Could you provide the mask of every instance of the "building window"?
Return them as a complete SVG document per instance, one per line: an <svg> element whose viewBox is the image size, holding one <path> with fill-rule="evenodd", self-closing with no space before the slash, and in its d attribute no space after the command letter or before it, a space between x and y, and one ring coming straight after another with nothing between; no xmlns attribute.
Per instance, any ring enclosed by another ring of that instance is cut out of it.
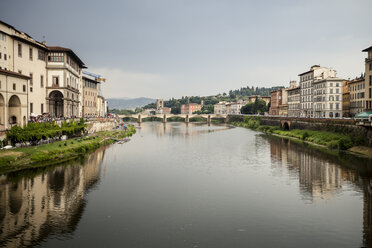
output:
<svg viewBox="0 0 372 248"><path fill-rule="evenodd" d="M372 70L372 63L370 63L369 66L369 70Z"/></svg>
<svg viewBox="0 0 372 248"><path fill-rule="evenodd" d="M59 86L59 77L57 76L53 76L53 86Z"/></svg>
<svg viewBox="0 0 372 248"><path fill-rule="evenodd" d="M6 41L6 34L1 32L0 33L0 40L5 41Z"/></svg>
<svg viewBox="0 0 372 248"><path fill-rule="evenodd" d="M16 85L17 84L13 83L13 90L16 90Z"/></svg>
<svg viewBox="0 0 372 248"><path fill-rule="evenodd" d="M41 50L38 50L38 59L44 61L45 61L45 52Z"/></svg>
<svg viewBox="0 0 372 248"><path fill-rule="evenodd" d="M64 60L64 54L62 53L50 53L48 56L48 61L51 62L63 62Z"/></svg>
<svg viewBox="0 0 372 248"><path fill-rule="evenodd" d="M33 83L33 73L30 73L29 75L31 79L30 80L30 84L32 87Z"/></svg>
<svg viewBox="0 0 372 248"><path fill-rule="evenodd" d="M32 60L33 60L33 50L31 46L29 49L29 59Z"/></svg>
<svg viewBox="0 0 372 248"><path fill-rule="evenodd" d="M18 56L21 57L22 57L22 44L20 43L18 43Z"/></svg>
<svg viewBox="0 0 372 248"><path fill-rule="evenodd" d="M30 113L33 113L33 103L30 102Z"/></svg>
<svg viewBox="0 0 372 248"><path fill-rule="evenodd" d="M44 112L44 104L42 102L41 107L41 114L45 113Z"/></svg>
<svg viewBox="0 0 372 248"><path fill-rule="evenodd" d="M26 85L23 85L23 92L26 92Z"/></svg>
<svg viewBox="0 0 372 248"><path fill-rule="evenodd" d="M2 56L1 52L0 51L0 60Z"/></svg>
<svg viewBox="0 0 372 248"><path fill-rule="evenodd" d="M40 87L43 88L44 86L44 78L42 74L40 77Z"/></svg>
<svg viewBox="0 0 372 248"><path fill-rule="evenodd" d="M33 87L30 87L30 92L33 92Z"/></svg>
<svg viewBox="0 0 372 248"><path fill-rule="evenodd" d="M4 60L7 60L7 54L4 54Z"/></svg>

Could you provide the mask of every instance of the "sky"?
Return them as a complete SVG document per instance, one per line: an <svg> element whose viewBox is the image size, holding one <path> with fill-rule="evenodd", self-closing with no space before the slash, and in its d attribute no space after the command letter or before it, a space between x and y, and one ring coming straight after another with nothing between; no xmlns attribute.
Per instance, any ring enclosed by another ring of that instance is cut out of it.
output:
<svg viewBox="0 0 372 248"><path fill-rule="evenodd" d="M288 86L290 80L298 80L298 74L307 71L314 64L334 68L342 79L354 78L364 72L364 59L366 55L362 50L372 45L372 0L263 0L259 1L241 0L94 0L0 0L0 19L40 41L45 40L49 46L61 46L71 48L84 62L88 67L88 71L101 75L107 79L103 89L104 97L146 97L167 99L172 97L212 95L247 86L267 87L276 86Z"/></svg>

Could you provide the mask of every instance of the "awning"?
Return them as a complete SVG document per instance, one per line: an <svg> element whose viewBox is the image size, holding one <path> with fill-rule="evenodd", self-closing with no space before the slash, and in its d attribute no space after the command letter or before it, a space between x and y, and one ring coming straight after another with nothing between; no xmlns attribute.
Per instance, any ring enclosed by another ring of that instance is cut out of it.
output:
<svg viewBox="0 0 372 248"><path fill-rule="evenodd" d="M354 118L363 119L363 118L368 119L371 114L372 116L372 111L368 111L359 113L357 115L356 114Z"/></svg>

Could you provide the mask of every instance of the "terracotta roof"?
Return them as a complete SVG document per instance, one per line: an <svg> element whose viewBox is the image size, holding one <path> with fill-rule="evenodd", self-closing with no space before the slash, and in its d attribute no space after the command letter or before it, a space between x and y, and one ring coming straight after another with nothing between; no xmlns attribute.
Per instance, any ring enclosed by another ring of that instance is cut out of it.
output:
<svg viewBox="0 0 372 248"><path fill-rule="evenodd" d="M24 75L20 73L15 72L2 69L0 69L0 74L3 74L4 75L17 77L29 80L30 79L32 79L28 76Z"/></svg>
<svg viewBox="0 0 372 248"><path fill-rule="evenodd" d="M82 68L87 68L84 63L71 49L58 46L48 46L48 50L52 52L64 52L68 53L73 56L76 61L77 59L77 61Z"/></svg>

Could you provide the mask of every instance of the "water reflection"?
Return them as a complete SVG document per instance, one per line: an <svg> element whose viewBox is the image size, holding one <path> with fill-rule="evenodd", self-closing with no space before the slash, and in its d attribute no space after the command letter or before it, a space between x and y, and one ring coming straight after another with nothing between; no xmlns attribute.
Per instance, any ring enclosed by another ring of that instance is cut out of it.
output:
<svg viewBox="0 0 372 248"><path fill-rule="evenodd" d="M110 247L293 247L311 247L372 246L372 175L371 162L344 155L337 157L284 139L266 136L250 130L225 126L176 123L144 123L129 143L113 145L105 151L106 170L102 165L104 149L90 155L84 162L24 173L15 173L0 177L0 246L6 247L39 245L49 247L83 246ZM98 188L87 197L86 192L94 187Z"/></svg>
<svg viewBox="0 0 372 248"><path fill-rule="evenodd" d="M104 149L101 149L87 157L83 166L81 162L74 163L47 169L41 172L30 171L19 173L13 173L6 175L0 177L0 246L5 247L9 247L32 246L37 244L49 235L62 235L67 236L74 231L83 213L86 203L84 198L84 194L95 185L99 182L101 170L101 164L104 154Z"/></svg>
<svg viewBox="0 0 372 248"><path fill-rule="evenodd" d="M170 137L179 136L186 138L187 137L198 137L200 134L213 132L224 131L233 128L233 126L221 125L213 125L212 127L203 123L193 123L173 122L168 123L151 123L151 125L146 125L146 128L152 130L152 132L156 133L157 137L170 136Z"/></svg>
<svg viewBox="0 0 372 248"><path fill-rule="evenodd" d="M356 190L363 193L363 242L365 247L372 247L372 182L370 177L371 169L365 166L371 165L371 160L368 160L352 157L354 159L350 161L350 156L346 155L338 157L330 155L321 151L304 146L292 141L274 137L267 137L270 141L270 148L273 166L281 169L281 171L286 171L293 179L297 174L302 195L305 199L313 201L315 199L329 199L340 193L343 186L349 184Z"/></svg>

